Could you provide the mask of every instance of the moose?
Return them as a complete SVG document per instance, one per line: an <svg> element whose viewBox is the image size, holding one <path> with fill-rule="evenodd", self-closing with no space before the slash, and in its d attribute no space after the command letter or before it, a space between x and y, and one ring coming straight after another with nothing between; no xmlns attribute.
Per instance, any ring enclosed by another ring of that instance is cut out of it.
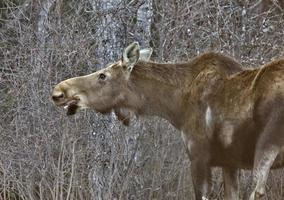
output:
<svg viewBox="0 0 284 200"><path fill-rule="evenodd" d="M211 167L221 167L224 183L224 199L239 199L237 179L237 169L253 169L252 190L249 196L250 200L261 199L265 193L265 186L270 169L279 168L284 165L284 60L277 60L256 69L250 69L244 70L240 64L231 57L217 53L211 52L200 55L185 63L158 63L150 61L151 49L140 49L139 44L135 41L124 49L122 59L92 74L68 79L56 85L52 93L52 99L57 106L65 106L68 115L76 114L79 110L89 108L101 113L107 114L113 111L123 123L127 125L130 117L128 113L132 112L138 115L155 115L167 120L180 131L191 163L192 178L196 200L208 199L211 191ZM130 112L120 112L124 109Z"/></svg>

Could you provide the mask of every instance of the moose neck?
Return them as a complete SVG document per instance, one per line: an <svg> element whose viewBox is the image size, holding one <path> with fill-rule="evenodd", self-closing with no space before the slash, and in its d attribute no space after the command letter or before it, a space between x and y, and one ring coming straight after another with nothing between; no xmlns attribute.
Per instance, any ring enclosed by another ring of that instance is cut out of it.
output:
<svg viewBox="0 0 284 200"><path fill-rule="evenodd" d="M185 64L162 64L154 63L140 62L136 64L130 76L129 87L136 95L132 96L133 99L128 102L134 104L130 106L135 108L138 114L145 115L159 116L168 120L177 128L180 129L183 124L183 118L185 105L184 104L184 99L185 93L184 86L187 85L194 75L193 71L191 71L189 66Z"/></svg>

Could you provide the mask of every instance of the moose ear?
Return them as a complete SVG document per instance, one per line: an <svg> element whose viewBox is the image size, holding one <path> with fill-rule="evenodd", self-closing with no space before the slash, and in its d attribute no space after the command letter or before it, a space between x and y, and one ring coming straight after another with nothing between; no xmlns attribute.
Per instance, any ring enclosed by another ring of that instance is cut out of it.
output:
<svg viewBox="0 0 284 200"><path fill-rule="evenodd" d="M134 42L132 43L126 47L123 53L122 62L124 66L126 66L129 71L133 71L132 70L134 66L137 62L139 60L140 54L140 48L138 42Z"/></svg>
<svg viewBox="0 0 284 200"><path fill-rule="evenodd" d="M140 51L140 59L139 57L140 60L149 61L152 54L153 50L152 48L146 48L141 50Z"/></svg>

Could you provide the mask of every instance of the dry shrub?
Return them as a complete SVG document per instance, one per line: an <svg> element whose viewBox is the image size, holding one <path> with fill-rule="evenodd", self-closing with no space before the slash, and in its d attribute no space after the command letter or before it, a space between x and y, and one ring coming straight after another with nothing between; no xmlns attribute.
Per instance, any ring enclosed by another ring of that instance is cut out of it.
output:
<svg viewBox="0 0 284 200"><path fill-rule="evenodd" d="M122 126L112 117L102 116L91 111L82 112L75 117L66 117L63 110L55 108L50 100L50 92L55 84L66 78L90 73L110 61L119 58L123 46L136 39L145 46L151 45L154 49L154 60L159 61L185 61L202 52L210 50L219 51L232 55L241 61L245 67L253 67L282 56L282 49L284 41L283 13L280 4L263 1L265 5L258 1L239 1L197 0L163 1L159 0L147 1L147 5L141 1L114 0L107 3L97 0L78 1L74 0L5 0L0 2L0 138L0 199L8 200L13 199L193 199L193 194L189 171L190 163L185 154L180 136L174 128L165 121L155 118L132 120L129 129ZM284 195L282 190L283 174L281 170L273 173L267 184L267 199L281 199ZM222 180L218 169L214 173L214 185L213 198L222 199ZM240 173L240 194L245 193L248 189L250 172Z"/></svg>

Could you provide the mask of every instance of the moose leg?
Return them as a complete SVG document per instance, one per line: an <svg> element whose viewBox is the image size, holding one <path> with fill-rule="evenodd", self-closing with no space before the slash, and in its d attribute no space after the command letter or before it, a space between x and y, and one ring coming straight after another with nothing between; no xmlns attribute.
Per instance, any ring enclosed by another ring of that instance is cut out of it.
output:
<svg viewBox="0 0 284 200"><path fill-rule="evenodd" d="M211 171L209 163L210 155L208 147L209 147L208 142L208 141L197 138L192 134L187 134L184 132L182 132L182 138L184 142L185 148L191 162L191 173L193 185L195 193L195 199L198 200L208 200L209 198L209 194L211 191Z"/></svg>
<svg viewBox="0 0 284 200"><path fill-rule="evenodd" d="M283 147L284 139L283 130L284 132L283 116L284 110L282 104L282 99L276 99L275 105L278 105L270 113L269 119L262 132L259 136L255 149L254 161L253 174L253 190L250 196L250 200L255 200L260 199L264 196L265 192L265 186L268 176L270 169L274 162L282 147Z"/></svg>
<svg viewBox="0 0 284 200"><path fill-rule="evenodd" d="M211 191L211 171L209 166L207 162L201 158L196 158L192 160L191 161L191 171L192 179L194 187L195 193L195 199L198 200L207 200L209 199L209 195Z"/></svg>
<svg viewBox="0 0 284 200"><path fill-rule="evenodd" d="M237 200L239 199L238 192L237 175L237 170L233 168L223 167L222 172L223 172L224 186L224 199L227 200Z"/></svg>
<svg viewBox="0 0 284 200"><path fill-rule="evenodd" d="M256 152L254 164L253 173L253 185L254 189L251 195L250 196L250 200L256 200L260 199L264 196L265 192L265 186L268 176L271 167L279 151L279 147L272 146L262 151L260 150Z"/></svg>
<svg viewBox="0 0 284 200"><path fill-rule="evenodd" d="M270 119L267 123L256 144L254 160L253 175L253 191L250 196L250 200L255 200L260 199L264 196L265 190L265 186L271 166L272 166L280 150L283 145L284 137L283 138L284 125L282 121L283 117L283 110L278 108L273 112L271 114Z"/></svg>

